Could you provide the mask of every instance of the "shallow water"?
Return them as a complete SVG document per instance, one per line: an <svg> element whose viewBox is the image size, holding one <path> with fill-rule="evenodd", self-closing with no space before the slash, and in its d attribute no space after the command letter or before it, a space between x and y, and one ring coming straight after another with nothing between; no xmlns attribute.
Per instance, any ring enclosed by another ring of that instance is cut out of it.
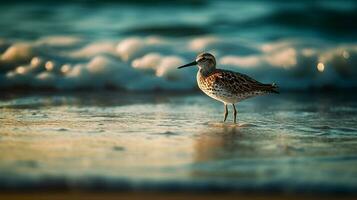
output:
<svg viewBox="0 0 357 200"><path fill-rule="evenodd" d="M223 105L200 94L141 94L110 92L101 92L93 93L80 92L76 93L42 93L22 95L2 95L0 102L0 189L39 188L63 188L141 190L157 190L161 191L182 190L226 190L298 192L349 193L357 191L357 101L357 96L345 93L331 94L314 94L294 93L259 97L238 104L238 126L231 123L231 114L228 123L222 123L223 113Z"/></svg>

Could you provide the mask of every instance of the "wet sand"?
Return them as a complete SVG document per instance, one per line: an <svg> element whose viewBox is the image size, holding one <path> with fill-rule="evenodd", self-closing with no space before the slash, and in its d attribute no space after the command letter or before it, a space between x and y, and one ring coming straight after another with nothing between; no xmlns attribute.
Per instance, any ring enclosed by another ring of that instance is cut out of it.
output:
<svg viewBox="0 0 357 200"><path fill-rule="evenodd" d="M83 196L90 195L85 191L105 191L104 195L115 195L110 193L132 191L139 191L139 196L147 191L154 191L154 195L166 195L166 192L200 192L204 196L209 192L234 192L238 195L252 194L258 198L266 194L288 194L289 198L295 198L295 194L319 196L323 195L354 195L357 191L357 168L356 121L355 112L357 107L355 95L305 94L296 93L260 97L238 104L238 125L234 125L230 114L228 123L221 123L223 110L223 106L199 93L179 94L138 94L116 92L96 93L80 93L73 94L45 93L22 95L13 94L1 97L0 134L0 191L31 191L35 192L51 190L68 191L79 191Z"/></svg>

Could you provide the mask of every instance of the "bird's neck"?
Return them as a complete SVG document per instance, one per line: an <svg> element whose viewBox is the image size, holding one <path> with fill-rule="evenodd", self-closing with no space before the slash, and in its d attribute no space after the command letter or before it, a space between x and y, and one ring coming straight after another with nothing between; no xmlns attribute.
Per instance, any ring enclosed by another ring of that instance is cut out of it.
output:
<svg viewBox="0 0 357 200"><path fill-rule="evenodd" d="M213 67L211 68L201 68L200 67L199 72L202 76L207 77L215 71L215 68Z"/></svg>

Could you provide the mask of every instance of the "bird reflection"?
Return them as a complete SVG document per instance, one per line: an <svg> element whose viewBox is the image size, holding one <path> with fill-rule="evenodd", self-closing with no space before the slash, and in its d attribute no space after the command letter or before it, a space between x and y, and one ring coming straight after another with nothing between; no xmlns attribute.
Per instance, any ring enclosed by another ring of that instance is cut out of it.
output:
<svg viewBox="0 0 357 200"><path fill-rule="evenodd" d="M247 147L239 142L242 137L244 137L244 128L239 126L222 124L221 126L208 127L205 131L204 129L195 140L194 143L194 162L202 162L220 159L228 159L232 157L237 154L239 154L241 150L247 149Z"/></svg>
<svg viewBox="0 0 357 200"><path fill-rule="evenodd" d="M199 134L195 140L193 146L194 150L193 155L193 162L195 163L191 169L191 176L200 177L226 177L235 178L242 177L246 176L245 172L239 171L234 171L228 170L224 167L222 167L226 161L235 159L246 156L250 154L255 151L254 147L249 141L250 134L248 129L243 126L239 126L227 124L217 124L212 127L208 127ZM214 163L218 165L212 164Z"/></svg>

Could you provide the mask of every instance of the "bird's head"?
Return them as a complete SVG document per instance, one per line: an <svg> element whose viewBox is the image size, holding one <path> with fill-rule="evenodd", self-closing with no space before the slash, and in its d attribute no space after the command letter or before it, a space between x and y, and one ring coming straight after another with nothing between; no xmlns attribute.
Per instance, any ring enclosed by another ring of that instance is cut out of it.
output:
<svg viewBox="0 0 357 200"><path fill-rule="evenodd" d="M178 68L178 69L191 66L197 65L200 69L200 70L209 71L214 70L216 66L216 62L215 58L212 54L203 52L205 53L203 53L199 54L196 58L195 61L192 62L179 67Z"/></svg>

